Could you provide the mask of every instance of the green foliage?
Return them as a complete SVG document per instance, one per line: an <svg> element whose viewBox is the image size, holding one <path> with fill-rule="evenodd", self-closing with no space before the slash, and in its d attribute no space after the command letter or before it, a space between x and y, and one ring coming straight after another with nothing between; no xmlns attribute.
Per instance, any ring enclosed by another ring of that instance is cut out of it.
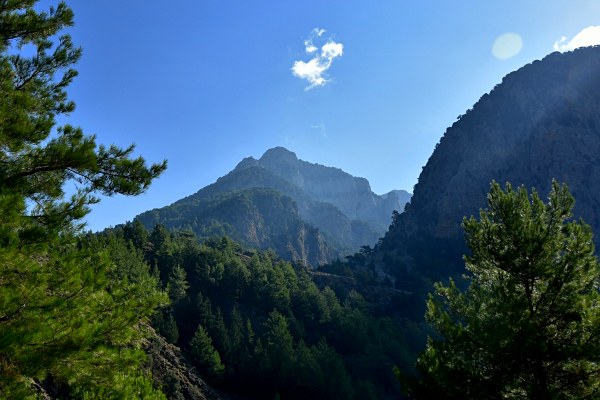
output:
<svg viewBox="0 0 600 400"><path fill-rule="evenodd" d="M109 387L130 398L152 397L153 390L137 370L144 353L138 349L145 334L144 322L166 298L157 289L140 254L114 241L100 242L80 237L81 220L89 210L89 205L98 201L96 195L139 194L165 169L165 162L148 166L142 158L132 158L133 146L124 149L97 145L94 136L84 134L81 128L69 126L55 127L56 117L74 110L74 105L67 97L66 89L77 73L70 67L80 58L81 50L73 46L70 36L58 33L72 24L73 14L63 2L46 12L35 11L35 0L3 1L0 12L0 397L19 398L31 395L31 379L43 380L50 375L57 384L66 385L72 396L87 397ZM74 184L78 190L68 198L63 191Z"/></svg>
<svg viewBox="0 0 600 400"><path fill-rule="evenodd" d="M489 209L480 213L480 219L465 219L463 224L471 254L465 257L470 283L467 290L461 291L453 281L447 286L438 283L435 288L438 298L430 297L426 316L443 340L430 339L425 351L418 360L419 379L406 380L416 398L458 398L463 399L500 398L570 399L597 398L600 394L600 297L599 290L600 267L595 257L591 229L585 223L570 221L574 201L567 188L554 182L546 205L534 190L530 197L524 187L514 191L509 184L504 191L494 182L488 197Z"/></svg>
<svg viewBox="0 0 600 400"><path fill-rule="evenodd" d="M167 400L167 397L161 391L154 388L151 379L140 373L134 373L130 375L119 375L112 381L110 386L103 386L91 388L87 388L83 390L75 390L75 393L80 396L84 400L114 400L127 399L150 400Z"/></svg>
<svg viewBox="0 0 600 400"><path fill-rule="evenodd" d="M268 361L268 369L271 379L276 381L276 386L284 387L288 378L290 366L294 357L294 351L293 338L289 330L288 321L283 315L276 311L269 313L269 317L264 325L265 331L263 338L263 346L266 357Z"/></svg>
<svg viewBox="0 0 600 400"><path fill-rule="evenodd" d="M126 242L131 242L134 248L140 249L143 251L148 251L149 241L149 236L148 232L142 224L137 220L135 220L131 223L126 223L123 227L123 237Z"/></svg>
<svg viewBox="0 0 600 400"><path fill-rule="evenodd" d="M247 251L227 237L210 239L201 244L187 232L170 232L157 225L149 236L150 246L143 244L145 260L158 262L162 271L172 271L163 276L162 286L167 287L173 276L172 272L180 268L184 271L188 285L183 285L179 297L186 300L174 302L153 316L152 323L156 329L187 352L208 380L251 398L273 398L277 393L283 398L292 399L315 398L363 399L398 394L398 384L392 372L393 364L406 364L404 347L398 327L391 319L374 317L369 303L355 290L341 301L333 290L327 287L321 291L312 280L310 271L280 260L272 251ZM130 223L113 232L118 236L128 237L134 230ZM145 237L144 231L137 231L136 236Z"/></svg>
<svg viewBox="0 0 600 400"><path fill-rule="evenodd" d="M109 245L114 242L109 238L105 243L84 240L76 247L70 238L61 238L56 240L52 250L42 253L28 254L21 249L0 248L0 265L2 279L0 309L2 313L0 336L0 346L3 363L1 385L8 392L20 382L25 383L26 377L44 378L47 373L62 382L72 384L76 387L101 387L105 385L115 386L114 379L123 379L135 370L143 358L143 353L139 349L145 330L143 323L153 312L156 307L166 301L166 296L156 290L156 280L149 276L147 264L139 264L145 271L132 268L128 276L120 276L121 271L111 259L111 255L121 256L122 248ZM129 257L135 261L135 251Z"/></svg>
<svg viewBox="0 0 600 400"><path fill-rule="evenodd" d="M217 378L223 375L225 368L222 363L220 355L213 345L212 340L202 325L199 325L194 336L189 343L190 353L195 365L202 372L213 378Z"/></svg>
<svg viewBox="0 0 600 400"><path fill-rule="evenodd" d="M168 281L171 270L174 266L172 258L173 246L170 234L166 228L162 225L156 225L149 236L149 245L147 249L147 260L150 265L158 269L160 276L161 282L165 283L165 287Z"/></svg>
<svg viewBox="0 0 600 400"><path fill-rule="evenodd" d="M186 298L186 292L189 287L187 282L185 270L181 267L179 265L175 265L172 269L169 278L167 287L170 299L175 304Z"/></svg>
<svg viewBox="0 0 600 400"><path fill-rule="evenodd" d="M179 339L179 330L171 309L172 308L164 308L159 310L153 315L151 320L152 324L156 331L166 339L166 341L172 344L176 344Z"/></svg>

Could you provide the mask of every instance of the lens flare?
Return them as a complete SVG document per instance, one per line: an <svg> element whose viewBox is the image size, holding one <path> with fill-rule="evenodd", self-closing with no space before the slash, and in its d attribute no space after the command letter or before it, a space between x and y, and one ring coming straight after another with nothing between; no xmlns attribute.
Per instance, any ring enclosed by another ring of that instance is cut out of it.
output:
<svg viewBox="0 0 600 400"><path fill-rule="evenodd" d="M492 52L493 56L500 60L506 60L511 58L519 54L523 47L523 40L519 34L509 32L501 35L494 41L492 48Z"/></svg>

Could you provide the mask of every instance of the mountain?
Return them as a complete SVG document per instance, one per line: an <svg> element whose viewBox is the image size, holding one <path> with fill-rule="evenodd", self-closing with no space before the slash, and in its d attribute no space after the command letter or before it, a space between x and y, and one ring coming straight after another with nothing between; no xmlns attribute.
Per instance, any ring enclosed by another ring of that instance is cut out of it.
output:
<svg viewBox="0 0 600 400"><path fill-rule="evenodd" d="M367 179L353 176L337 168L329 167L298 160L295 154L281 147L277 147L267 151L259 160L246 159L235 169L244 168L248 165L257 164L298 187L309 196L319 202L330 203L339 209L349 219L367 222L374 227L386 229L389 225L392 210L402 210L411 195L405 191L395 190L381 196L374 194Z"/></svg>
<svg viewBox="0 0 600 400"><path fill-rule="evenodd" d="M477 215L479 209L486 207L486 197L492 179L500 183L510 182L514 187L522 185L529 189L534 187L543 198L547 195L553 178L568 185L576 200L574 214L589 223L596 233L600 232L600 111L600 47L588 47L565 53L553 53L508 75L489 93L484 96L446 131L421 173L411 201L404 213L398 216L382 240L377 257L399 276L406 278L410 271L418 270L429 279L441 279L463 270L462 255L466 250L460 225L463 216ZM600 236L596 236L596 246L600 244Z"/></svg>
<svg viewBox="0 0 600 400"><path fill-rule="evenodd" d="M393 211L403 209L411 194L398 189L380 196L373 193L367 180L355 177L339 169L299 160L293 152L281 147L277 147L266 151L258 161L251 157L245 158L231 172L192 195L178 201L167 207L146 212L137 217L148 229L159 222L170 228L191 230L202 238L226 234L248 245L263 249L272 248L283 258L297 261L301 260L313 266L317 266L354 252L362 245L373 245L387 228Z"/></svg>

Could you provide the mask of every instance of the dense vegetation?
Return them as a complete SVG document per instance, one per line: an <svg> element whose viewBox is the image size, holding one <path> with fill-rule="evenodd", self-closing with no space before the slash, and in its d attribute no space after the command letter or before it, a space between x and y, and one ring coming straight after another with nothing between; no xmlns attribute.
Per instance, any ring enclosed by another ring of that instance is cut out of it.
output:
<svg viewBox="0 0 600 400"><path fill-rule="evenodd" d="M227 233L230 226L193 211L197 220L176 221L205 235L202 242L190 231L171 231L159 224L149 231L138 220L99 234L83 234L81 222L98 195L141 194L165 168L165 163L150 165L132 156L134 148L104 147L76 126L56 126L56 119L75 109L65 90L77 73L71 67L82 53L61 30L72 24L73 14L63 2L44 13L34 8L35 0L0 1L0 398L115 398L182 399L178 374L152 379L147 338L159 335L179 346L198 372L214 385L248 398L323 399L373 399L398 397L400 388L392 369L399 365L404 386L416 398L598 398L600 371L599 267L589 226L570 221L573 199L564 187L553 184L548 205L535 193L492 185L488 210L464 222L469 250L466 261L468 275L465 280L436 285L437 297L429 297L426 316L435 331L417 362L417 375L411 378L416 349L424 346L428 328L423 324L424 298L434 280L463 274L456 261L463 248L451 219L439 212L450 206L463 207L465 193L480 194L480 182L488 178L475 150L476 168L453 166L437 151L425 170L413 203L404 214L394 213L389 231L373 248L365 245L354 255L311 272L301 261L308 259L299 250L296 264L281 260L273 251L249 250L226 236L212 237L216 233ZM218 216L231 218L230 208L244 205L236 223L246 224L258 208L269 208L274 217L269 227L292 221L279 242L265 238L265 247L287 246L302 225L293 199L267 189L243 188L247 190L199 200ZM588 126L597 126L597 113L582 116L567 108L553 124L574 127L585 162L576 165L589 176L594 140L584 141ZM567 79L583 80L600 60L597 49L577 52L579 69L571 69L561 56L551 56ZM499 111L514 130L513 143L527 117L524 109ZM481 101L479 107L489 107L491 97L499 96L515 107L511 92L501 88ZM580 91L582 101L597 105L594 79ZM467 136L450 133L439 148L461 144ZM447 176L434 171L469 176L453 189ZM595 200L583 195L585 208L597 223ZM457 126L479 126L478 117L468 113ZM547 171L545 160L539 160L532 179L540 181L541 171ZM548 129L527 129L545 139ZM578 180L579 187L593 188L589 180ZM466 182L479 182L474 190L465 190ZM326 206L319 215L338 215ZM361 231L361 226L350 226L344 232ZM554 104L560 102L551 96L540 96ZM320 241L313 246L314 254L322 250ZM480 135L486 146L493 142ZM553 171L562 172L559 161ZM449 189L436 197L439 188Z"/></svg>
<svg viewBox="0 0 600 400"><path fill-rule="evenodd" d="M303 221L298 214L298 207L292 199L273 189L255 187L249 189L220 193L212 197L197 199L192 203L179 202L160 210L154 210L144 213L137 218L150 229L159 221L169 229L188 230L196 234L199 239L204 240L212 237L226 235L238 242L254 248L274 250L278 255L287 259L317 266L332 258L334 253L325 241L319 230Z"/></svg>
<svg viewBox="0 0 600 400"><path fill-rule="evenodd" d="M407 381L414 396L424 399L496 399L517 398L540 399L591 399L600 397L600 299L599 288L600 266L594 254L594 246L590 227L583 223L570 221L574 200L565 186L560 186L555 182L546 205L534 191L530 197L523 187L515 191L509 184L504 192L495 182L489 195L489 209L481 212L480 221L472 217L463 222L471 254L465 258L471 284L464 292L451 280L448 286L436 284L437 298L429 297L427 317L441 337L431 340L417 363L421 378Z"/></svg>
<svg viewBox="0 0 600 400"><path fill-rule="evenodd" d="M227 237L212 239L200 244L192 233L170 232L158 224L149 234L138 221L105 233L93 239L107 248L118 246L128 247L147 261L169 295L171 303L154 316L153 325L165 338L181 347L200 372L212 382L252 398L271 398L277 394L286 399L321 398L353 399L375 399L398 394L398 385L393 374L393 365L409 363L397 326L391 318L375 317L369 305L360 294L352 290L340 297L330 288L319 289L313 282L309 271L303 267L279 260L274 253L243 249Z"/></svg>
<svg viewBox="0 0 600 400"><path fill-rule="evenodd" d="M142 158L132 158L133 147L125 148L97 146L94 137L73 126L56 127L56 118L75 109L65 90L77 73L70 68L82 54L67 35L58 35L62 29L72 24L73 13L63 2L46 12L35 11L33 0L5 1L0 4L0 346L0 398L28 398L41 386L51 387L60 396L76 395L81 398L114 397L161 398L138 367L145 354L138 347L146 332L144 324L157 306L166 303L166 298L147 271L133 278L119 271L106 253L93 251L77 242L81 219L87 214L89 205L98 201L94 194L139 194L165 169L165 163L148 166ZM63 192L68 183L77 187L69 197Z"/></svg>

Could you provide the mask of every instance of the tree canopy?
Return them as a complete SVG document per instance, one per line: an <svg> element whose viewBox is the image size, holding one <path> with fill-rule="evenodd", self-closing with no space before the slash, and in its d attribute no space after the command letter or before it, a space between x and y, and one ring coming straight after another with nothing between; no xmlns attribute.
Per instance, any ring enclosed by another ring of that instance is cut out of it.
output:
<svg viewBox="0 0 600 400"><path fill-rule="evenodd" d="M399 394L399 385L393 373L393 364L407 367L413 360L407 352L399 326L390 318L384 316L357 291L348 286L318 287L311 272L298 263L294 265L278 258L273 251L262 251L246 248L227 237L211 239L201 242L190 232L167 231L163 226L155 226L150 234L136 221L97 234L99 241L126 240L153 265L161 286L168 289L171 302L152 317L152 326L168 341L178 346L207 381L237 395L250 399L274 398L278 395L285 399L362 399L392 398ZM172 395L185 393L184 382L174 373L167 379L158 377L162 382L171 381L164 390Z"/></svg>
<svg viewBox="0 0 600 400"><path fill-rule="evenodd" d="M463 291L451 280L448 286L436 284L436 296L430 296L426 316L439 335L429 339L427 347L418 360L417 367L420 374L417 378L404 379L415 398L462 399L510 399L514 398L547 399L575 399L598 398L600 393L600 296L598 291L600 268L595 256L591 228L581 221L573 221L571 212L574 201L566 186L553 183L547 204L543 202L535 190L529 195L524 187L514 190L508 183L505 190L493 182L488 198L489 209L481 211L479 220L472 217L463 221L467 242L472 254L465 256L470 285Z"/></svg>
<svg viewBox="0 0 600 400"><path fill-rule="evenodd" d="M21 398L32 395L31 381L51 380L57 386L68 385L70 392L88 398L103 385L110 385L115 396L158 396L135 369L143 354L137 348L143 336L143 323L158 305L165 302L166 296L159 291L145 264L136 278L119 273L108 249L81 240L82 219L101 195L138 195L167 167L165 162L149 165L140 157L133 157L134 146L122 147L97 145L94 135L85 134L81 128L68 125L56 126L57 117L73 111L75 106L68 98L66 89L77 74L73 67L82 53L62 30L73 24L73 13L64 2L41 12L35 0L0 1L0 398ZM74 194L65 194L72 185Z"/></svg>
<svg viewBox="0 0 600 400"><path fill-rule="evenodd" d="M117 193L135 195L144 191L152 180L166 168L166 162L147 166L142 157L132 158L133 145L123 149L116 146L96 145L95 135L85 135L81 128L68 125L56 127L56 116L74 111L75 104L68 100L66 89L77 73L72 67L81 56L81 49L74 46L69 35L57 36L62 29L73 24L73 12L62 2L45 13L36 11L33 0L2 2L0 9L0 142L0 191L0 213L4 218L0 241L17 241L22 244L39 242L47 235L54 234L80 220L88 211L87 206L98 201L94 194L112 195ZM70 198L65 198L64 187L69 180L77 186L76 192ZM10 229L17 221L20 229ZM35 55L27 56L32 48Z"/></svg>

